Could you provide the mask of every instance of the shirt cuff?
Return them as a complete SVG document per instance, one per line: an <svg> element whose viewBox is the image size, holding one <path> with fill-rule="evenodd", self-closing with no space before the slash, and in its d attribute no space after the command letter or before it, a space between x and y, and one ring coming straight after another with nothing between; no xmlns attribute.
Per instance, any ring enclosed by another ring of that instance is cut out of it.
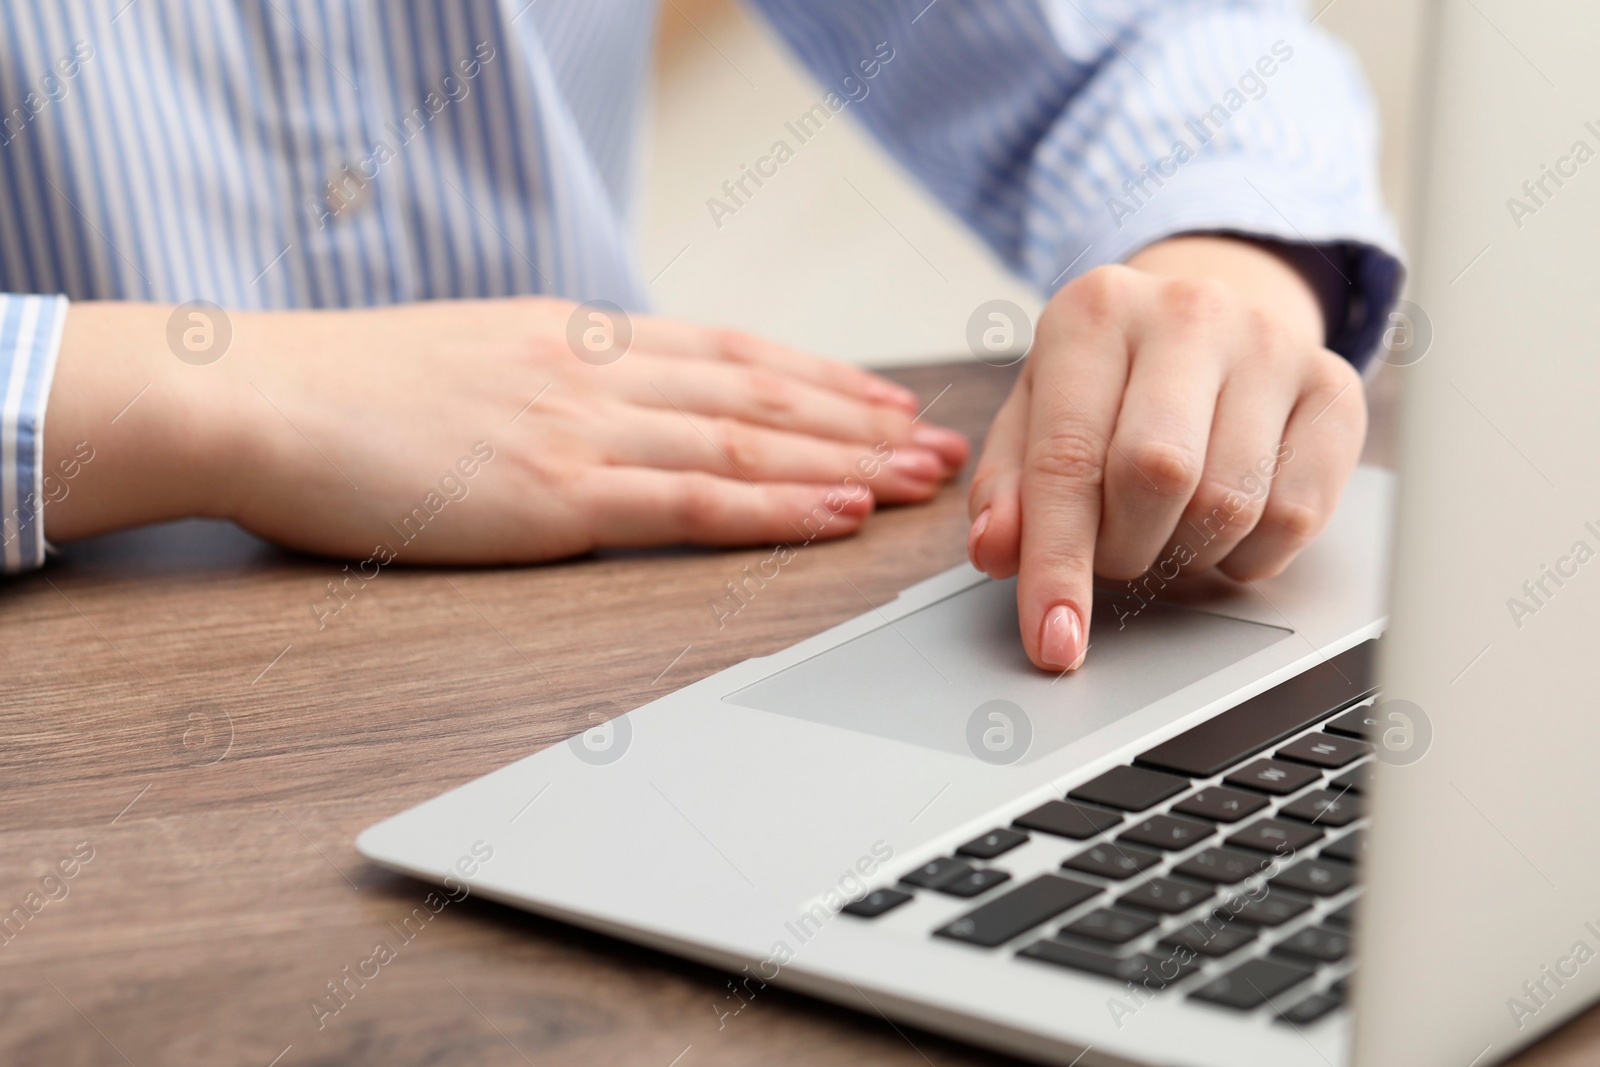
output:
<svg viewBox="0 0 1600 1067"><path fill-rule="evenodd" d="M1378 204L1331 205L1308 194L1303 183L1263 168L1258 161L1231 160L1191 161L1157 187L1153 178L1138 195L1124 195L1107 206L1106 222L1077 249L1050 251L1066 268L1056 279L1057 286L1098 266L1123 262L1148 245L1184 233L1225 233L1317 248L1350 285L1341 320L1329 324L1328 347L1346 357L1359 369L1365 367L1378 348L1406 275L1398 238L1388 214Z"/></svg>
<svg viewBox="0 0 1600 1067"><path fill-rule="evenodd" d="M0 572L15 573L39 567L44 559L43 509L48 495L43 472L43 439L44 417L59 350L68 301L65 296L0 294Z"/></svg>

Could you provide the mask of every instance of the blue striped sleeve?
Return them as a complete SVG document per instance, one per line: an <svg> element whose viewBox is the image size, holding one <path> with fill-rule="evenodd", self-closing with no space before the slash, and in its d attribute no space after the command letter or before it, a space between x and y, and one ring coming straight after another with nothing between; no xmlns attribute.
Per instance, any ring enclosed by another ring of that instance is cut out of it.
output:
<svg viewBox="0 0 1600 1067"><path fill-rule="evenodd" d="M1289 0L900 0L862 5L843 0L754 0L830 92L864 123L939 198L973 227L1012 268L1048 292L1096 266L1120 262L1151 243L1182 233L1224 232L1316 247L1349 283L1342 314L1330 323L1329 345L1360 366L1375 350L1403 277L1397 236L1378 192L1375 112L1357 65L1343 47L1308 21L1300 3Z"/></svg>
<svg viewBox="0 0 1600 1067"><path fill-rule="evenodd" d="M4 537L0 570L10 574L40 566L44 557L43 511L45 500L42 441L44 417L59 348L68 301L62 296L0 294L0 537Z"/></svg>

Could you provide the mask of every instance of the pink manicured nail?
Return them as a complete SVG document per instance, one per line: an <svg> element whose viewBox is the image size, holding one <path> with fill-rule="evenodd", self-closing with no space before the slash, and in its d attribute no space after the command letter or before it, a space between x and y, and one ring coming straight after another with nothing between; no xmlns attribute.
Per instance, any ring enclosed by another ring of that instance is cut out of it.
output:
<svg viewBox="0 0 1600 1067"><path fill-rule="evenodd" d="M842 486L831 491L823 499L823 505L836 515L848 518L863 518L872 511L875 505L875 500L870 490L862 483L856 483L852 486Z"/></svg>
<svg viewBox="0 0 1600 1067"><path fill-rule="evenodd" d="M921 449L902 449L896 451L886 464L887 468L905 476L926 481L935 481L943 478L945 471L944 463L939 456L932 452Z"/></svg>
<svg viewBox="0 0 1600 1067"><path fill-rule="evenodd" d="M967 548L969 559L975 567L980 567L977 556L977 550L979 542L990 523L992 509L985 507L971 526L967 543Z"/></svg>
<svg viewBox="0 0 1600 1067"><path fill-rule="evenodd" d="M905 408L914 412L918 406L918 398L912 391L891 382L874 380L869 383L869 396L872 400Z"/></svg>
<svg viewBox="0 0 1600 1067"><path fill-rule="evenodd" d="M963 451L968 446L964 436L954 431L942 427L920 423L912 428L912 440L916 445L942 453Z"/></svg>
<svg viewBox="0 0 1600 1067"><path fill-rule="evenodd" d="M1040 658L1046 665L1065 670L1075 669L1081 665L1085 651L1083 628L1078 613L1069 605L1057 605L1048 611L1042 624L1040 638Z"/></svg>

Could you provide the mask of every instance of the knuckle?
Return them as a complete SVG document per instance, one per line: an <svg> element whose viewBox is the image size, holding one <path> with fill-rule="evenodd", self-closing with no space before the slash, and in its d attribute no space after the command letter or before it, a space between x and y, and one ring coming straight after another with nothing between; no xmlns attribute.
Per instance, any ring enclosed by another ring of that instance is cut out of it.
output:
<svg viewBox="0 0 1600 1067"><path fill-rule="evenodd" d="M1244 325L1253 350L1262 358L1275 364L1296 352L1296 347L1288 330L1279 317L1256 305L1250 305L1244 311Z"/></svg>
<svg viewBox="0 0 1600 1067"><path fill-rule="evenodd" d="M793 413L796 403L796 392L791 381L763 369L753 368L744 373L743 390L756 411L769 415L787 415Z"/></svg>
<svg viewBox="0 0 1600 1067"><path fill-rule="evenodd" d="M1246 532L1258 523L1265 505L1259 493L1250 493L1238 486L1219 479L1207 478L1196 490L1189 512L1189 521L1214 537L1231 528Z"/></svg>
<svg viewBox="0 0 1600 1067"><path fill-rule="evenodd" d="M1200 479L1200 464L1192 450L1171 442L1156 440L1143 440L1129 444L1124 451L1135 472L1135 481L1146 490L1160 497L1172 497L1193 492Z"/></svg>
<svg viewBox="0 0 1600 1067"><path fill-rule="evenodd" d="M1132 270L1118 263L1094 268L1068 284L1063 290L1063 303L1078 318L1092 323L1102 323L1118 317L1129 303L1134 279Z"/></svg>
<svg viewBox="0 0 1600 1067"><path fill-rule="evenodd" d="M557 500L581 501L588 497L584 464L558 461L530 450L517 449L511 453L521 478L526 480L524 485L549 494Z"/></svg>
<svg viewBox="0 0 1600 1067"><path fill-rule="evenodd" d="M1208 326L1220 320L1226 313L1233 295L1226 284L1211 278L1177 278L1164 285L1162 300L1165 312L1178 325L1192 328Z"/></svg>
<svg viewBox="0 0 1600 1067"><path fill-rule="evenodd" d="M706 327L707 338L716 349L726 355L736 358L738 354L749 350L753 339L743 331L728 327Z"/></svg>
<svg viewBox="0 0 1600 1067"><path fill-rule="evenodd" d="M974 474L969 489L968 498L970 505L977 506L992 501L1000 494L1004 485L1006 476L998 467L991 463L980 464Z"/></svg>
<svg viewBox="0 0 1600 1067"><path fill-rule="evenodd" d="M1268 501L1259 524L1272 534L1276 540L1295 550L1305 546L1321 531L1322 510L1300 501L1279 500L1275 497Z"/></svg>
<svg viewBox="0 0 1600 1067"><path fill-rule="evenodd" d="M1336 396L1342 392L1355 400L1364 400L1364 390L1360 374L1348 360L1333 353L1326 353L1326 358L1319 361L1318 373L1322 386Z"/></svg>
<svg viewBox="0 0 1600 1067"><path fill-rule="evenodd" d="M612 404L606 400L585 396L574 390L550 389L537 405L529 409L523 418L524 422L542 416L545 420L559 421L568 425L580 425L594 418L598 412L612 410Z"/></svg>
<svg viewBox="0 0 1600 1067"><path fill-rule="evenodd" d="M1318 420L1336 421L1364 433L1366 418L1366 393L1359 373L1346 359L1328 351L1311 370L1310 379L1304 390L1309 402L1318 412Z"/></svg>
<svg viewBox="0 0 1600 1067"><path fill-rule="evenodd" d="M670 504L674 524L678 530L693 530L709 523L714 523L719 512L721 503L718 492L718 484L714 476L701 472L686 472L677 480L677 490Z"/></svg>
<svg viewBox="0 0 1600 1067"><path fill-rule="evenodd" d="M1083 582L1086 588L1095 572L1096 561L1092 552L1085 552L1080 548L1061 541L1036 549L1029 558L1028 565L1037 577L1047 576L1060 586L1069 589L1076 583Z"/></svg>
<svg viewBox="0 0 1600 1067"><path fill-rule="evenodd" d="M756 465L760 458L760 450L752 432L745 424L733 419L718 419L712 436L722 457L737 471Z"/></svg>
<svg viewBox="0 0 1600 1067"><path fill-rule="evenodd" d="M996 477L993 471L980 467L974 474L969 486L968 497L969 504L975 507L993 496Z"/></svg>
<svg viewBox="0 0 1600 1067"><path fill-rule="evenodd" d="M712 327L707 329L707 338L710 345L721 358L729 362L745 365L758 365L762 363L763 343L756 335L736 328L726 327Z"/></svg>
<svg viewBox="0 0 1600 1067"><path fill-rule="evenodd" d="M1082 485L1097 489L1103 484L1103 459L1098 442L1090 435L1067 428L1057 428L1037 442L1029 452L1028 465L1038 475L1048 480Z"/></svg>

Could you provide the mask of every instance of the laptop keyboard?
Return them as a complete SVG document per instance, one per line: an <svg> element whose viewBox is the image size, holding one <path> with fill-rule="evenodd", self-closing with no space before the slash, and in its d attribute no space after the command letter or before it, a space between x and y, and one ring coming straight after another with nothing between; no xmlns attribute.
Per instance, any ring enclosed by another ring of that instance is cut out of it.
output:
<svg viewBox="0 0 1600 1067"><path fill-rule="evenodd" d="M897 887L877 889L843 909L858 918L872 919L929 892L974 899L977 906L932 931L932 935L988 950L1011 952L1021 965L1049 964L1168 996L1182 996L1235 1012L1263 1011L1296 1026L1316 1021L1343 1005L1350 971L1350 938L1365 825L1362 795L1372 753L1375 641L1369 641L1312 668L1038 807L905 874ZM1082 842L1054 871L1017 884L1004 864L1036 839Z"/></svg>

